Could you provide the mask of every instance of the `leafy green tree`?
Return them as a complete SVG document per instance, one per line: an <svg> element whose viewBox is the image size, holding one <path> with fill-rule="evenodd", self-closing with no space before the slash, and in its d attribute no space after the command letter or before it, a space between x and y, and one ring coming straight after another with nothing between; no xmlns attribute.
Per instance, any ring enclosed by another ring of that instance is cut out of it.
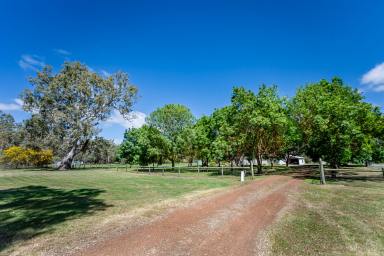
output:
<svg viewBox="0 0 384 256"><path fill-rule="evenodd" d="M179 151L178 154L179 154L179 158L185 158L190 166L192 165L194 159L197 157L196 134L194 127L190 127L185 129L184 129L182 133L178 136L177 143L177 147Z"/></svg>
<svg viewBox="0 0 384 256"><path fill-rule="evenodd" d="M212 154L211 151L211 146L213 141L213 137L211 123L211 118L207 116L202 116L197 122L194 127L194 130L196 135L195 142L197 153L197 158L202 160L202 165L204 166L208 166Z"/></svg>
<svg viewBox="0 0 384 256"><path fill-rule="evenodd" d="M190 128L194 122L194 118L190 110L186 107L182 105L178 104L168 104L161 108L159 108L153 112L147 117L146 121L149 126L154 127L159 130L162 135L169 141L168 158L172 163L173 168L177 159L179 150L178 148L180 137L184 130Z"/></svg>
<svg viewBox="0 0 384 256"><path fill-rule="evenodd" d="M146 165L150 164L161 163L164 158L167 154L167 145L168 141L166 139L156 128L145 125L140 128L134 128L130 129L125 132L124 139L122 143L119 148L118 152L120 159L125 159L127 163L134 164Z"/></svg>
<svg viewBox="0 0 384 256"><path fill-rule="evenodd" d="M278 95L276 86L268 87L264 85L260 86L257 94L242 87L233 88L232 105L234 109L234 125L239 142L243 145L243 152L251 161L251 171L253 176L253 162L256 158L258 174L262 172L262 161L263 157L275 157L283 146L283 141L284 129L287 124L287 115L284 106L284 101Z"/></svg>
<svg viewBox="0 0 384 256"><path fill-rule="evenodd" d="M122 72L118 72L107 78L102 77L98 74L91 71L84 65L77 62L65 62L59 73L54 74L51 67L47 66L40 72L38 72L36 77L29 79L34 89L25 91L22 96L24 103L24 109L38 116L44 123L48 135L52 140L52 148L60 144L60 149L56 152L61 159L59 163L59 169L71 169L73 158L84 150L90 139L98 133L97 126L101 121L106 120L114 109L118 109L123 116L127 116L131 110L137 91L136 87L131 85L128 80L128 76Z"/></svg>
<svg viewBox="0 0 384 256"><path fill-rule="evenodd" d="M228 106L215 110L212 115L212 127L214 136L214 140L212 144L212 150L213 158L218 162L225 160L229 161L232 167L233 162L238 162L242 155L241 148L241 143L238 139L238 135L236 132L234 124L234 108L231 106Z"/></svg>
<svg viewBox="0 0 384 256"><path fill-rule="evenodd" d="M298 90L293 100L293 113L296 121L302 133L306 154L315 160L322 158L329 163L334 168L338 168L341 164L345 164L354 159L368 160L372 154L372 150L373 132L372 128L377 117L374 107L370 104L363 102L363 96L356 90L344 84L340 78L335 78L331 81L321 80L320 82L308 85Z"/></svg>
<svg viewBox="0 0 384 256"><path fill-rule="evenodd" d="M0 151L1 151L9 147L17 145L20 143L20 138L19 134L20 130L20 125L17 124L14 119L12 115L3 113L4 112L0 111Z"/></svg>
<svg viewBox="0 0 384 256"><path fill-rule="evenodd" d="M299 127L297 123L292 115L293 111L292 110L291 102L289 102L287 108L287 124L284 129L283 138L283 145L281 149L281 156L283 156L288 167L290 160L293 155L298 155L302 153L303 149L302 134Z"/></svg>

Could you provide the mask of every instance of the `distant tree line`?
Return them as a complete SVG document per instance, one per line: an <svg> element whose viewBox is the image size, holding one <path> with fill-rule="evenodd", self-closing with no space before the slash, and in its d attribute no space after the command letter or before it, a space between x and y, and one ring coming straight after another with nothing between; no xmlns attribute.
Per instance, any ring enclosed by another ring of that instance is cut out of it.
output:
<svg viewBox="0 0 384 256"><path fill-rule="evenodd" d="M131 84L126 73L118 72L107 77L92 71L85 65L78 62L66 62L56 74L48 65L29 80L31 87L22 93L23 109L31 114L29 119L17 124L11 115L0 112L0 152L2 160L7 159L4 155L7 149L17 146L26 152L51 152L58 169L70 169L75 161L98 163L106 163L114 161L116 157L121 161L132 164L149 165L161 164L169 161L174 166L176 162L184 161L190 164L199 159L204 167L213 162L217 164L241 165L245 159L250 162L252 171L255 162L257 172L262 173L262 160L286 159L287 164L292 155L304 154L316 162L321 158L335 168L350 163L384 162L384 118L380 108L364 101L363 95L357 90L343 83L341 79L335 78L330 81L323 80L299 88L292 98L281 97L276 86L262 85L255 91L240 87L233 88L231 103L227 106L215 110L211 115L196 119L188 108L179 104L169 104L156 110L148 116L143 127L130 129L125 132L122 144L118 147L112 142L98 136L100 123L108 119L113 111L118 110L123 116L128 118L136 99L137 87ZM27 161L30 166L32 161Z"/></svg>
<svg viewBox="0 0 384 256"><path fill-rule="evenodd" d="M209 116L204 116L196 120L188 108L177 104L170 104L158 109L149 115L143 127L130 129L125 132L124 140L118 150L118 157L128 163L141 165L160 164L170 160L173 167L176 161L187 161L190 165L195 160L202 160L202 165L207 166L209 162L216 162L218 166L225 162L231 165L240 165L245 158L252 164L256 163L257 172L262 173L262 159L285 159L288 164L291 155L304 154L316 162L321 158L335 168L350 163L357 163L361 164L384 161L384 116L378 107L366 102L358 90L344 84L341 79L335 78L331 81L321 80L320 82L307 85L298 89L296 95L289 99L278 95L277 87L261 85L256 92L238 86L233 89L230 105L216 110Z"/></svg>

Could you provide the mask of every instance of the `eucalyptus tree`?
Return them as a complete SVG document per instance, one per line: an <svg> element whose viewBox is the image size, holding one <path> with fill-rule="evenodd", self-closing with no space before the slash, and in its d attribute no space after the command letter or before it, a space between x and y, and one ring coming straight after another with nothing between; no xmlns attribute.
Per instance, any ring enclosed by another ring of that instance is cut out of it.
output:
<svg viewBox="0 0 384 256"><path fill-rule="evenodd" d="M11 146L18 145L20 142L20 138L19 134L20 130L20 125L16 123L12 115L11 114L7 114L1 111L0 112L0 151L1 151Z"/></svg>
<svg viewBox="0 0 384 256"><path fill-rule="evenodd" d="M251 171L253 176L253 163L256 158L257 164L257 169L258 173L262 173L262 163L263 157L271 157L276 156L283 146L284 127L288 124L286 110L284 106L284 99L278 97L277 86L268 87L262 84L256 94L242 87L234 87L231 103L234 109L234 125L238 139L242 145L244 154L251 160Z"/></svg>
<svg viewBox="0 0 384 256"><path fill-rule="evenodd" d="M23 109L28 111L39 117L44 123L46 127L48 136L55 138L52 142L52 147L61 146L57 151L58 155L61 159L58 165L58 169L70 169L74 158L77 155L86 147L90 139L98 133L97 127L100 122L106 120L114 109L118 109L124 117L128 117L135 99L137 92L137 88L129 83L127 74L122 72L118 72L107 78L89 70L86 65L76 62L66 62L58 73L55 74L49 66L45 67L34 77L29 80L33 88L25 90L22 96L24 103Z"/></svg>
<svg viewBox="0 0 384 256"><path fill-rule="evenodd" d="M114 162L116 158L117 145L111 140L106 139L102 137L96 136L95 138L91 139L84 153L80 154L77 158L89 163L97 163L95 164L109 163Z"/></svg>
<svg viewBox="0 0 384 256"><path fill-rule="evenodd" d="M186 107L182 105L178 104L168 104L163 107L157 109L153 112L147 117L146 122L149 126L157 128L160 132L169 142L168 154L168 158L171 162L174 168L175 164L176 159L177 161L179 149L178 148L180 137L185 130L191 127L194 123L195 119L193 115L190 110Z"/></svg>

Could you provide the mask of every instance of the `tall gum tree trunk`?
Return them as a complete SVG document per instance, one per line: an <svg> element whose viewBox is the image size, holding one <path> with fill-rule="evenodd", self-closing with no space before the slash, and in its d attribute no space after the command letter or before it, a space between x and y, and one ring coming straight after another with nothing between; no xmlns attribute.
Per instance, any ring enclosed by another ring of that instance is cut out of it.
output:
<svg viewBox="0 0 384 256"><path fill-rule="evenodd" d="M61 170L67 170L72 168L72 164L75 156L82 151L84 151L87 147L89 143L89 139L86 140L86 141L79 145L79 141L77 141L65 157L63 157L59 164L58 169Z"/></svg>
<svg viewBox="0 0 384 256"><path fill-rule="evenodd" d="M73 146L66 156L60 161L58 168L60 170L66 170L71 169L73 160L74 159L77 147L78 146Z"/></svg>

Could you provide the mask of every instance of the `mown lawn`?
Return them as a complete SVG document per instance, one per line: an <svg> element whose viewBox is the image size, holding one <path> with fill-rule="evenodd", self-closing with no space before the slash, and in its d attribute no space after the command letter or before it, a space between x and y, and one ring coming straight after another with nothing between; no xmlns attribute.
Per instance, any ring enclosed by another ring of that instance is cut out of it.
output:
<svg viewBox="0 0 384 256"><path fill-rule="evenodd" d="M302 193L297 199L296 208L285 216L274 228L271 235L272 255L384 255L384 179L380 178L370 179L361 179L357 177L353 179L346 179L342 178L330 181L324 186L320 186L317 180L306 180Z"/></svg>
<svg viewBox="0 0 384 256"><path fill-rule="evenodd" d="M24 246L34 239L41 238L52 246L53 242L59 240L64 240L69 236L92 229L94 225L103 221L108 217L126 213L134 209L160 202L164 200L177 198L196 191L227 187L238 183L237 178L233 177L209 177L206 173L198 176L189 175L185 177L140 174L111 170L93 170L54 171L44 170L0 170L0 254L6 255L19 247Z"/></svg>

